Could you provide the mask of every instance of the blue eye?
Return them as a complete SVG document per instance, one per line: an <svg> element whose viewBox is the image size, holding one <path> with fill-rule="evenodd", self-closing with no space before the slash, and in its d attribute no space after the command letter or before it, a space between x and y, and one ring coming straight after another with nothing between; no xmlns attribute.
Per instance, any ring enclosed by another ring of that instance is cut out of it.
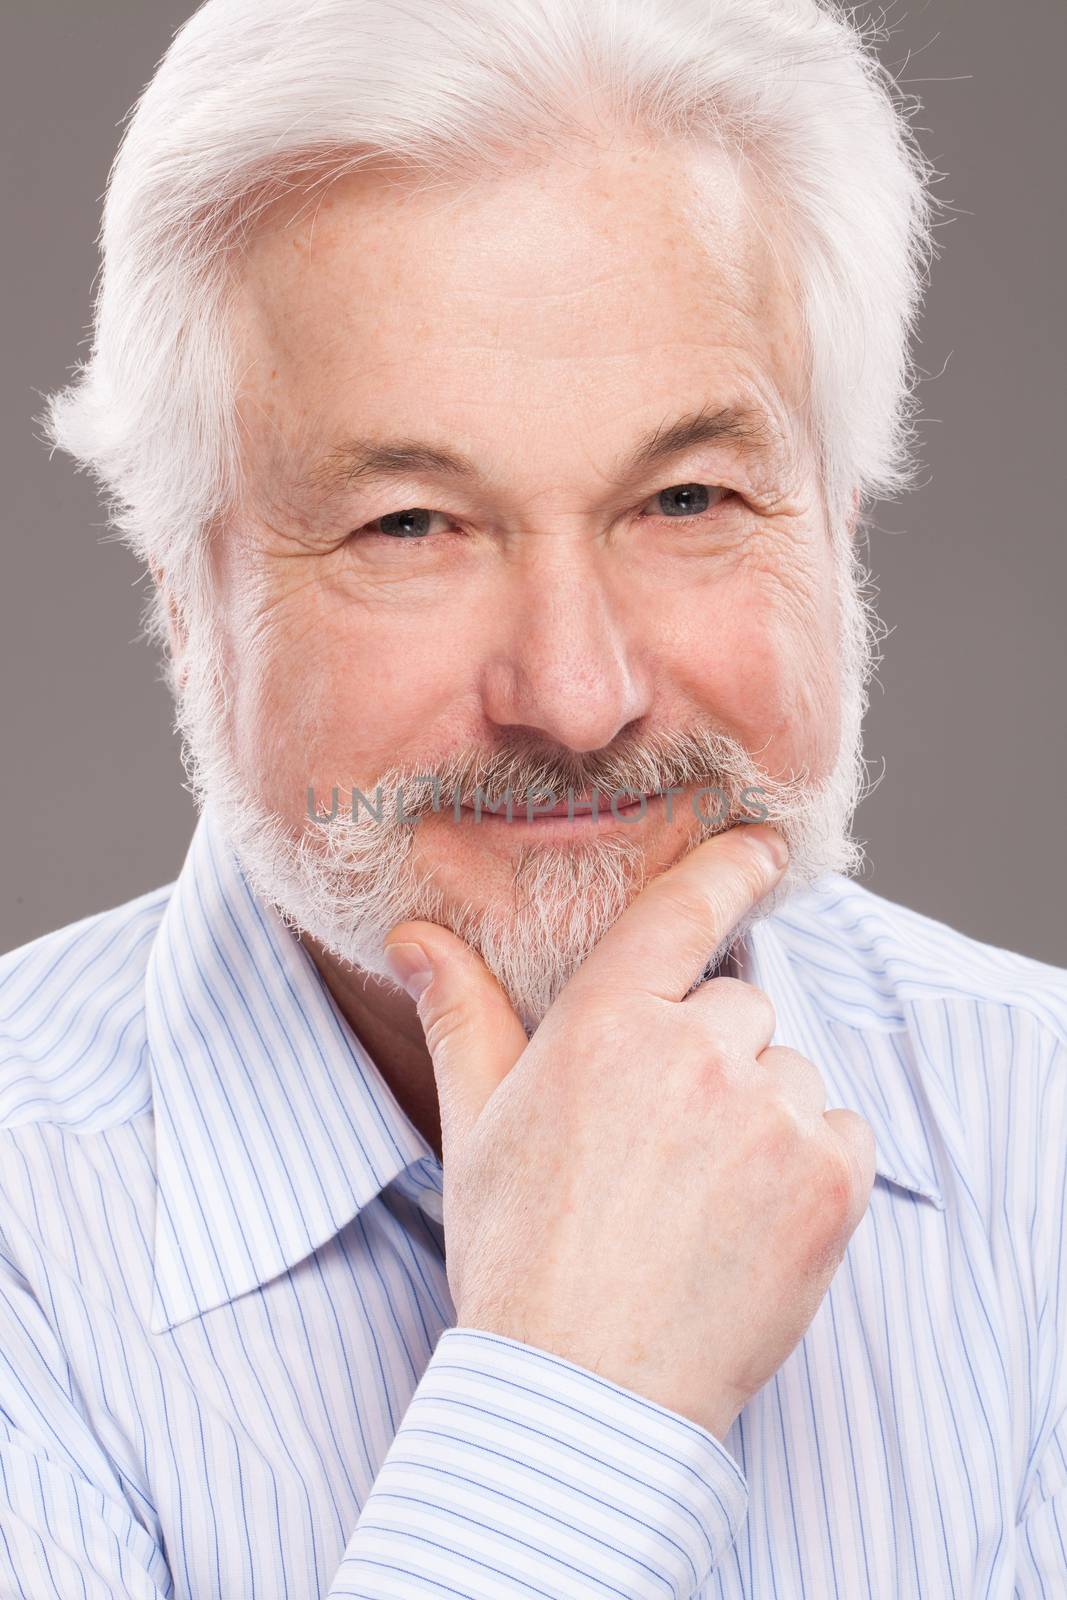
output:
<svg viewBox="0 0 1067 1600"><path fill-rule="evenodd" d="M435 513L424 508L412 508L384 515L368 525L367 531L376 531L389 536L403 538L423 538L429 533L429 525Z"/></svg>
<svg viewBox="0 0 1067 1600"><path fill-rule="evenodd" d="M702 515L714 504L729 496L733 492L717 486L695 483L687 483L672 486L658 493L650 503L656 507L654 514L672 517L688 517Z"/></svg>

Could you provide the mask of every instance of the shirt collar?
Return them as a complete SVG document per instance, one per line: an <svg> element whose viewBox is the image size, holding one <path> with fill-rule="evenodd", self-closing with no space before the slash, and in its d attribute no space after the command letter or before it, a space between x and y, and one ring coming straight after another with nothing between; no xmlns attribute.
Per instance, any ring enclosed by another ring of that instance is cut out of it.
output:
<svg viewBox="0 0 1067 1600"><path fill-rule="evenodd" d="M437 1165L436 1155L399 1105L379 1071L340 1011L307 951L275 910L252 893L211 807L204 808L154 941L146 973L145 1009L155 1124L157 1200L154 1239L155 1284L150 1327L158 1333L266 1283L324 1244L396 1177L417 1161Z"/></svg>
<svg viewBox="0 0 1067 1600"><path fill-rule="evenodd" d="M416 1164L439 1186L440 1165L432 1148L411 1122L340 1010L310 956L276 910L253 894L210 806L202 813L154 940L146 975L145 1007L155 1126L157 1199L151 1332L160 1333L268 1282L326 1243L386 1186ZM769 993L778 1014L774 1042L788 1044L817 1063L828 1088L827 1108L842 1104L860 1112L876 1132L876 1175L943 1206L915 1100L865 1075L857 1052L845 1053L797 971L772 917L755 925L737 952L740 976Z"/></svg>
<svg viewBox="0 0 1067 1600"><path fill-rule="evenodd" d="M776 1023L772 1044L789 1046L812 1061L819 1069L827 1090L826 1110L841 1106L857 1111L870 1125L875 1137L875 1176L932 1202L939 1210L945 1208L920 1107L921 1099L911 1080L908 1045L887 1052L870 1050L864 1031L886 1032L884 1021L867 1024L837 1016L837 1009L821 1002L816 963L835 936L819 918L819 890L826 882L812 890L798 893L773 915L754 925L737 949L738 976L766 992L775 1005ZM909 1039L908 1024L902 1016L894 1018L891 1030L898 1039ZM921 1031L923 1018L912 1009L910 1026ZM862 894L861 888L837 877L846 890ZM873 979L860 966L858 975L870 987Z"/></svg>

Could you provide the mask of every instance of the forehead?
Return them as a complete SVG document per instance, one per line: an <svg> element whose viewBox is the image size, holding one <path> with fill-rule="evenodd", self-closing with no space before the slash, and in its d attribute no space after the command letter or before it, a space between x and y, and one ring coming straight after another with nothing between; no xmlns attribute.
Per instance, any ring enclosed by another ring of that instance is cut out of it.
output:
<svg viewBox="0 0 1067 1600"><path fill-rule="evenodd" d="M803 389L801 331L785 242L763 198L725 155L677 145L620 140L608 147L579 147L475 183L419 190L371 171L342 177L320 193L285 198L264 213L243 261L236 315L242 413L251 445L291 464L335 437L388 431L459 438L473 447L514 449L518 420L529 433L591 449L644 432L650 420L691 407L737 405L765 414L786 433Z"/></svg>

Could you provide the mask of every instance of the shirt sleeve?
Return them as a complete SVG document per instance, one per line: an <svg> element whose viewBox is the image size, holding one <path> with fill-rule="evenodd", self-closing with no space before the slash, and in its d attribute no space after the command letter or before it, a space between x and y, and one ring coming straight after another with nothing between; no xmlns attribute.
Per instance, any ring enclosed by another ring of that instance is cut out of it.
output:
<svg viewBox="0 0 1067 1600"><path fill-rule="evenodd" d="M691 1421L558 1356L482 1330L450 1327L442 1334L376 1478L325 1600L430 1600L552 1600L560 1595L613 1596L617 1600L680 1600L693 1594L735 1539L747 1506L747 1487L733 1458L712 1434ZM82 1412L66 1357L46 1314L0 1240L0 1600L169 1600L175 1588L158 1532L133 1513L133 1496Z"/></svg>
<svg viewBox="0 0 1067 1600"><path fill-rule="evenodd" d="M733 1544L747 1511L747 1483L733 1457L712 1433L683 1416L554 1354L484 1330L456 1326L443 1331L373 1485L326 1600L406 1600L450 1596L474 1600L537 1600L566 1594L632 1600L689 1600Z"/></svg>
<svg viewBox="0 0 1067 1600"><path fill-rule="evenodd" d="M134 1515L117 1473L78 1407L76 1389L59 1342L30 1286L11 1262L0 1237L0 1600L167 1600L174 1587L160 1544Z"/></svg>

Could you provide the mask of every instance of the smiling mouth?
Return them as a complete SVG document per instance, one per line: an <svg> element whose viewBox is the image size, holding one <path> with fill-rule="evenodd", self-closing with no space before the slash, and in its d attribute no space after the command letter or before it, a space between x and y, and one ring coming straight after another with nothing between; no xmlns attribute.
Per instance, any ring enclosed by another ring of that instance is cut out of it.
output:
<svg viewBox="0 0 1067 1600"><path fill-rule="evenodd" d="M611 797L597 795L595 800L591 797L575 797L569 802L561 802L549 810L535 809L535 816L552 817L575 815L591 815L595 812L612 811ZM616 800L614 809L619 812L638 809L643 802L639 797L631 800ZM645 803L651 796L644 796Z"/></svg>
<svg viewBox="0 0 1067 1600"><path fill-rule="evenodd" d="M616 795L613 806L611 793L597 793L571 797L547 809L535 805L530 813L525 803L513 803L511 817L505 811L493 811L485 803L476 810L473 805L464 803L461 808L465 812L486 821L515 821L534 826L541 822L581 820L594 821L639 812L660 797L659 790L640 796L624 799Z"/></svg>

